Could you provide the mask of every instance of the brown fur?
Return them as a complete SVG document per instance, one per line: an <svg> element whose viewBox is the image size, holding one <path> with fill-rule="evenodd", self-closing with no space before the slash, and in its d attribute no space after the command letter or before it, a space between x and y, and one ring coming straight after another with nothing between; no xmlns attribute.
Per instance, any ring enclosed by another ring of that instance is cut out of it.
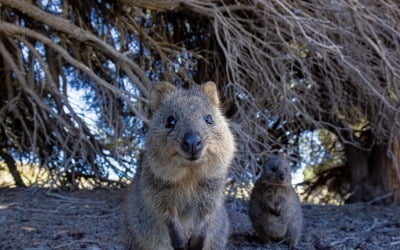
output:
<svg viewBox="0 0 400 250"><path fill-rule="evenodd" d="M256 182L253 190L251 196L249 211L250 218L255 229L260 239L264 242L286 240L291 247L296 247L301 235L303 218L300 201L294 189L291 185L291 175L288 162L283 158L276 156L272 156L265 165L261 176Z"/></svg>
<svg viewBox="0 0 400 250"><path fill-rule="evenodd" d="M229 224L224 204L224 192L227 171L234 154L235 148L234 139L227 123L219 109L219 100L215 83L210 82L189 90L177 89L169 83L161 83L152 91L151 100L154 113L149 129L147 143L142 165L138 170L129 189L124 208L124 240L126 249L144 250L185 249L224 249L229 231ZM196 131L202 139L204 147L197 160L187 160L187 155L182 149L182 137L188 131ZM165 124L169 116L175 116L177 125L172 129L168 129ZM204 117L209 114L213 117L213 124L207 124Z"/></svg>

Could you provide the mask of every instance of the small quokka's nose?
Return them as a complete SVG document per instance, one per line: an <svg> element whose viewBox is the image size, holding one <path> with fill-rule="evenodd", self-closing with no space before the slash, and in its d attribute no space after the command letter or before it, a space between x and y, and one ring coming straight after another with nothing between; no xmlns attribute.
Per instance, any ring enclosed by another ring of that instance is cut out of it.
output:
<svg viewBox="0 0 400 250"><path fill-rule="evenodd" d="M194 154L198 152L203 148L203 144L201 138L198 133L192 132L187 132L184 136L182 142L182 148L185 152L190 154Z"/></svg>
<svg viewBox="0 0 400 250"><path fill-rule="evenodd" d="M278 176L281 181L283 181L285 179L285 175L282 173L280 173L279 176Z"/></svg>

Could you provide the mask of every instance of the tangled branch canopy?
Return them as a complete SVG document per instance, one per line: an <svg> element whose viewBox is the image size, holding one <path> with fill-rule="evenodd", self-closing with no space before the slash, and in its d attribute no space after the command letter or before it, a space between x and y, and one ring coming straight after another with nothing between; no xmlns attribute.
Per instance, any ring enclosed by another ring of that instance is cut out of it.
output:
<svg viewBox="0 0 400 250"><path fill-rule="evenodd" d="M232 179L238 182L246 182L257 175L257 166L264 153L284 151L296 158L299 135L305 131L325 128L336 134L343 143L358 143L357 132L371 131L375 142L387 145L391 153L391 146L398 143L400 130L399 102L400 94L400 7L398 1L281 1L159 0L79 1L75 0L55 1L38 1L0 0L0 73L2 81L0 96L0 146L15 155L39 161L40 165L54 169L56 178L61 178L59 173L95 175L98 180L105 179L110 169L122 176L132 170L145 133L149 115L147 107L149 90L157 81L167 80L183 87L210 80L218 83L226 112L237 137L239 148ZM86 89L87 102L98 115L95 128L90 127L84 117L71 103L71 90Z"/></svg>

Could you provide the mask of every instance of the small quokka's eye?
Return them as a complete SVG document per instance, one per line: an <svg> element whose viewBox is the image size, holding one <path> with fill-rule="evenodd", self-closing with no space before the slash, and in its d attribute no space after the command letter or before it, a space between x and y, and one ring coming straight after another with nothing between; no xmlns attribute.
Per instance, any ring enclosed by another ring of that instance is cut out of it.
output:
<svg viewBox="0 0 400 250"><path fill-rule="evenodd" d="M205 115L204 120L205 120L207 124L213 124L213 121L214 123L212 116L210 114L206 114L208 115Z"/></svg>
<svg viewBox="0 0 400 250"><path fill-rule="evenodd" d="M166 124L166 128L171 129L173 129L175 127L176 123L177 122L175 117L173 116L168 116L167 119Z"/></svg>

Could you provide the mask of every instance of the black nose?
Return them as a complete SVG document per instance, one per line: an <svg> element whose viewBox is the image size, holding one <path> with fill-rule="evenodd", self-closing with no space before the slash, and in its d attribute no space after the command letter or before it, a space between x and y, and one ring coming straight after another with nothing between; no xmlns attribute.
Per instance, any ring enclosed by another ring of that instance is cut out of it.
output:
<svg viewBox="0 0 400 250"><path fill-rule="evenodd" d="M278 177L282 182L285 178L285 175L282 173L281 172L278 176Z"/></svg>
<svg viewBox="0 0 400 250"><path fill-rule="evenodd" d="M190 154L194 154L198 152L203 148L203 144L201 138L198 133L192 132L188 132L183 136L182 147L183 151Z"/></svg>

